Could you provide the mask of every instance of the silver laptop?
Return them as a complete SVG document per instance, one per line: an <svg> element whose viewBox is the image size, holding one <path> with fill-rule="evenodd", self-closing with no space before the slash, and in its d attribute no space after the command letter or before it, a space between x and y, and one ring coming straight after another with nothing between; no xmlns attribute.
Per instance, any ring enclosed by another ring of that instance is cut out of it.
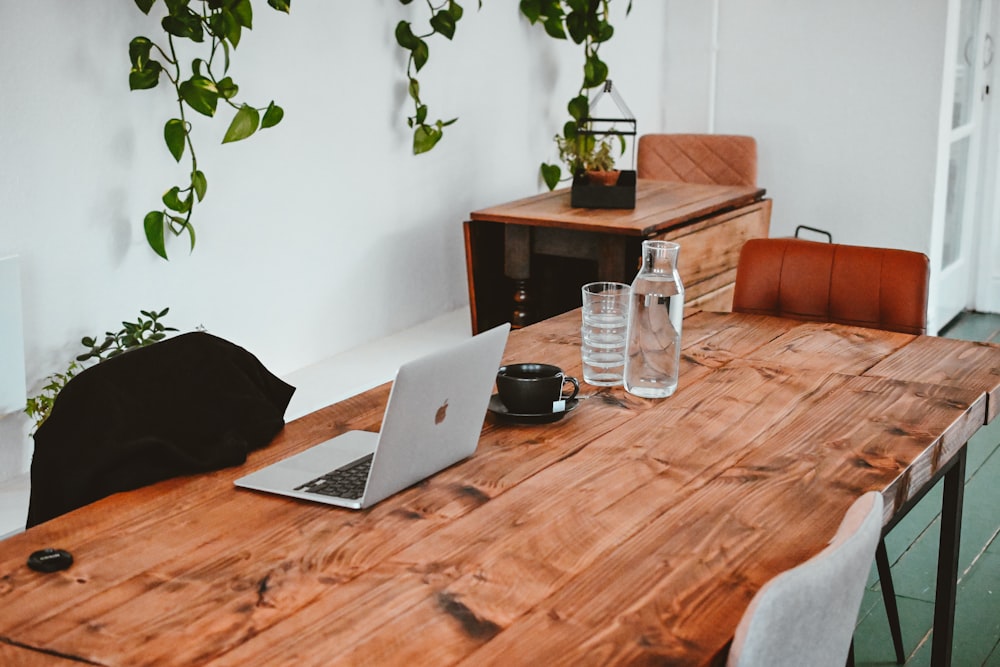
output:
<svg viewBox="0 0 1000 667"><path fill-rule="evenodd" d="M398 370L389 397L380 432L349 431L235 481L236 486L355 509L366 508L473 454L477 446L488 404L511 325L504 324L466 340L450 348L404 364Z"/></svg>

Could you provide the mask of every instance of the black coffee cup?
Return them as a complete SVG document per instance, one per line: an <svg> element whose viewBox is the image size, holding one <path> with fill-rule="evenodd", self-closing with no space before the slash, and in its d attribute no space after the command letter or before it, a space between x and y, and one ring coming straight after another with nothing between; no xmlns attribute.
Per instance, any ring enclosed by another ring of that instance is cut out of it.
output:
<svg viewBox="0 0 1000 667"><path fill-rule="evenodd" d="M500 399L512 414L534 415L551 414L554 410L553 404L558 401L574 399L579 390L579 384L576 378L565 375L562 369L554 365L539 363L520 363L503 366L499 369L496 382ZM572 384L571 394L564 394L563 389L566 384Z"/></svg>

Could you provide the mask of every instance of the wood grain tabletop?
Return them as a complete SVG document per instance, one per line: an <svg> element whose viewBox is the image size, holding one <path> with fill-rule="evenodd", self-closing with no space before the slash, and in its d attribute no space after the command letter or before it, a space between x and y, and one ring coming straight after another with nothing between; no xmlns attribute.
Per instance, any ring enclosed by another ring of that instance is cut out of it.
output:
<svg viewBox="0 0 1000 667"><path fill-rule="evenodd" d="M388 394L387 384L289 423L277 439L238 468L171 480L108 498L0 542L0 661L11 664L182 665L506 665L711 664L723 659L735 626L754 592L769 578L821 550L854 498L871 489L884 492L886 519L956 454L981 425L995 416L1000 374L1000 347L758 316L696 312L685 318L680 386L674 397L659 401L635 398L620 388L582 387L579 408L553 424L515 424L487 415L476 455L362 512L236 489L233 479L349 429L377 430ZM545 361L581 378L579 311L574 311L512 333L503 361ZM71 550L76 563L63 573L38 574L24 565L29 553L48 546Z"/></svg>

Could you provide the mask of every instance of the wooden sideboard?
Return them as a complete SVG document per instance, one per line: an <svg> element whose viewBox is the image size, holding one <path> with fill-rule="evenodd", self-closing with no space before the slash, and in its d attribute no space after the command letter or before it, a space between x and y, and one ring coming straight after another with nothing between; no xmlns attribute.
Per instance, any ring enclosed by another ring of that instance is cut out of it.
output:
<svg viewBox="0 0 1000 667"><path fill-rule="evenodd" d="M768 236L772 200L764 198L765 190L757 187L708 185L642 180L638 183L635 209L583 209L570 206L570 189L561 189L474 212L464 226L469 293L473 331L478 332L509 320L517 328L581 306L579 288L589 281L606 280L630 283L638 269L643 239L673 240L681 245L678 267L686 289L686 302L689 307L720 311L730 310L738 254L746 239Z"/></svg>

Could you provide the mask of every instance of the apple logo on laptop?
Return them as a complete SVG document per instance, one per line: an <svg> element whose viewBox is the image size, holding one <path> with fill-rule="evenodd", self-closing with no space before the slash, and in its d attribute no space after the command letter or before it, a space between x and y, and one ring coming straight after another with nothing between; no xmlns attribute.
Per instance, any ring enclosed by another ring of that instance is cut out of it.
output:
<svg viewBox="0 0 1000 667"><path fill-rule="evenodd" d="M445 399L444 403L437 409L434 420L436 424L440 424L444 421L446 417L446 413L448 405L448 401L449 400Z"/></svg>

